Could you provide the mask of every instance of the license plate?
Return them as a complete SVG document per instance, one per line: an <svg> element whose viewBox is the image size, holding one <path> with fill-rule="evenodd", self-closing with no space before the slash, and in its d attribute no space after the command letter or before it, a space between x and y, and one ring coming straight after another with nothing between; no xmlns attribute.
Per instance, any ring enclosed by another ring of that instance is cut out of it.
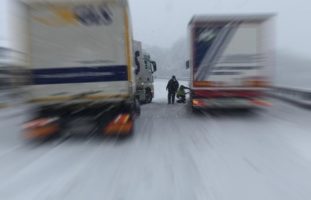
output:
<svg viewBox="0 0 311 200"><path fill-rule="evenodd" d="M95 121L89 118L76 118L78 119L73 119L68 122L66 128L67 126L67 130L71 133L69 134L76 135L85 135L92 134L94 131L96 127L96 125Z"/></svg>

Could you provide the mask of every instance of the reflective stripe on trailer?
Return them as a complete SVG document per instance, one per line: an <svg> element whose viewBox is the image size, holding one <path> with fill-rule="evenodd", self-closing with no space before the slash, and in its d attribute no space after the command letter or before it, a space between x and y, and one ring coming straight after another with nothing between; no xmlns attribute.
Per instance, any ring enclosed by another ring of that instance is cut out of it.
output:
<svg viewBox="0 0 311 200"><path fill-rule="evenodd" d="M263 91L259 91L241 90L193 90L193 98L219 98L234 97L249 98L260 97L264 95Z"/></svg>

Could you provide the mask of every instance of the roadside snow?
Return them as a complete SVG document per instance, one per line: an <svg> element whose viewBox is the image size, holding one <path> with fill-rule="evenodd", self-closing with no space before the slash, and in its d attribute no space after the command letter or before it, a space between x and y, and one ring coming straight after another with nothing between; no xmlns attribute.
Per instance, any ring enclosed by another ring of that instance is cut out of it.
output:
<svg viewBox="0 0 311 200"><path fill-rule="evenodd" d="M142 105L142 116L137 120L135 137L127 140L117 140L113 138L102 140L74 140L58 141L37 146L33 144L26 143L21 136L20 124L26 118L27 110L23 111L11 118L2 118L0 126L0 199L11 200L83 200L88 199L97 200L137 200L141 199L156 200L187 200L191 199L206 200L291 200L295 199L304 200L311 200L311 171L310 150L311 138L309 133L311 129L309 121L311 112L273 99L273 107L265 111L243 113L227 112L194 114L190 112L186 105L177 104L173 105L167 105L165 88L167 80L156 80L156 91L153 104Z"/></svg>

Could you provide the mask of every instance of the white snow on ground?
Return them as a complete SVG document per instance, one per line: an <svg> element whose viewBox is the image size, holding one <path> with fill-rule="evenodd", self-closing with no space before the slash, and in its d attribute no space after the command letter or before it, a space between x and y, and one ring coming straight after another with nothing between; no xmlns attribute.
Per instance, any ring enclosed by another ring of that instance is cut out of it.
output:
<svg viewBox="0 0 311 200"><path fill-rule="evenodd" d="M311 112L273 99L273 106L265 111L258 111L254 113L236 113L232 112L192 114L185 104L168 105L165 92L166 81L156 80L156 96L152 104L142 106L142 116L137 120L135 136L131 139L119 141L115 139L95 140L70 140L63 142L59 141L38 146L25 142L21 136L20 129L20 124L26 117L27 109L15 108L10 113L21 113L17 115L1 113L0 136L0 199L11 200L83 200L87 199L96 200L137 200L141 199L156 200L188 200L192 199L229 200L311 200L311 138L310 134L311 126L309 122Z"/></svg>

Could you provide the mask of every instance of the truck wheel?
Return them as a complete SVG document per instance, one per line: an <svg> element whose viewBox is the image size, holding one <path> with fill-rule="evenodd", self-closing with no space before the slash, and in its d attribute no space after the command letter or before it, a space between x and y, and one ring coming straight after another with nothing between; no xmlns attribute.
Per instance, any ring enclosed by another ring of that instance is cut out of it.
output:
<svg viewBox="0 0 311 200"><path fill-rule="evenodd" d="M151 103L152 101L152 95L151 91L147 90L146 93L146 101L145 99L146 103Z"/></svg>
<svg viewBox="0 0 311 200"><path fill-rule="evenodd" d="M141 112L140 102L139 99L136 98L134 101L135 101L134 104L134 116L136 117L140 116Z"/></svg>
<svg viewBox="0 0 311 200"><path fill-rule="evenodd" d="M201 110L198 108L194 108L196 107L191 106L192 113L196 115L201 114L202 114Z"/></svg>

